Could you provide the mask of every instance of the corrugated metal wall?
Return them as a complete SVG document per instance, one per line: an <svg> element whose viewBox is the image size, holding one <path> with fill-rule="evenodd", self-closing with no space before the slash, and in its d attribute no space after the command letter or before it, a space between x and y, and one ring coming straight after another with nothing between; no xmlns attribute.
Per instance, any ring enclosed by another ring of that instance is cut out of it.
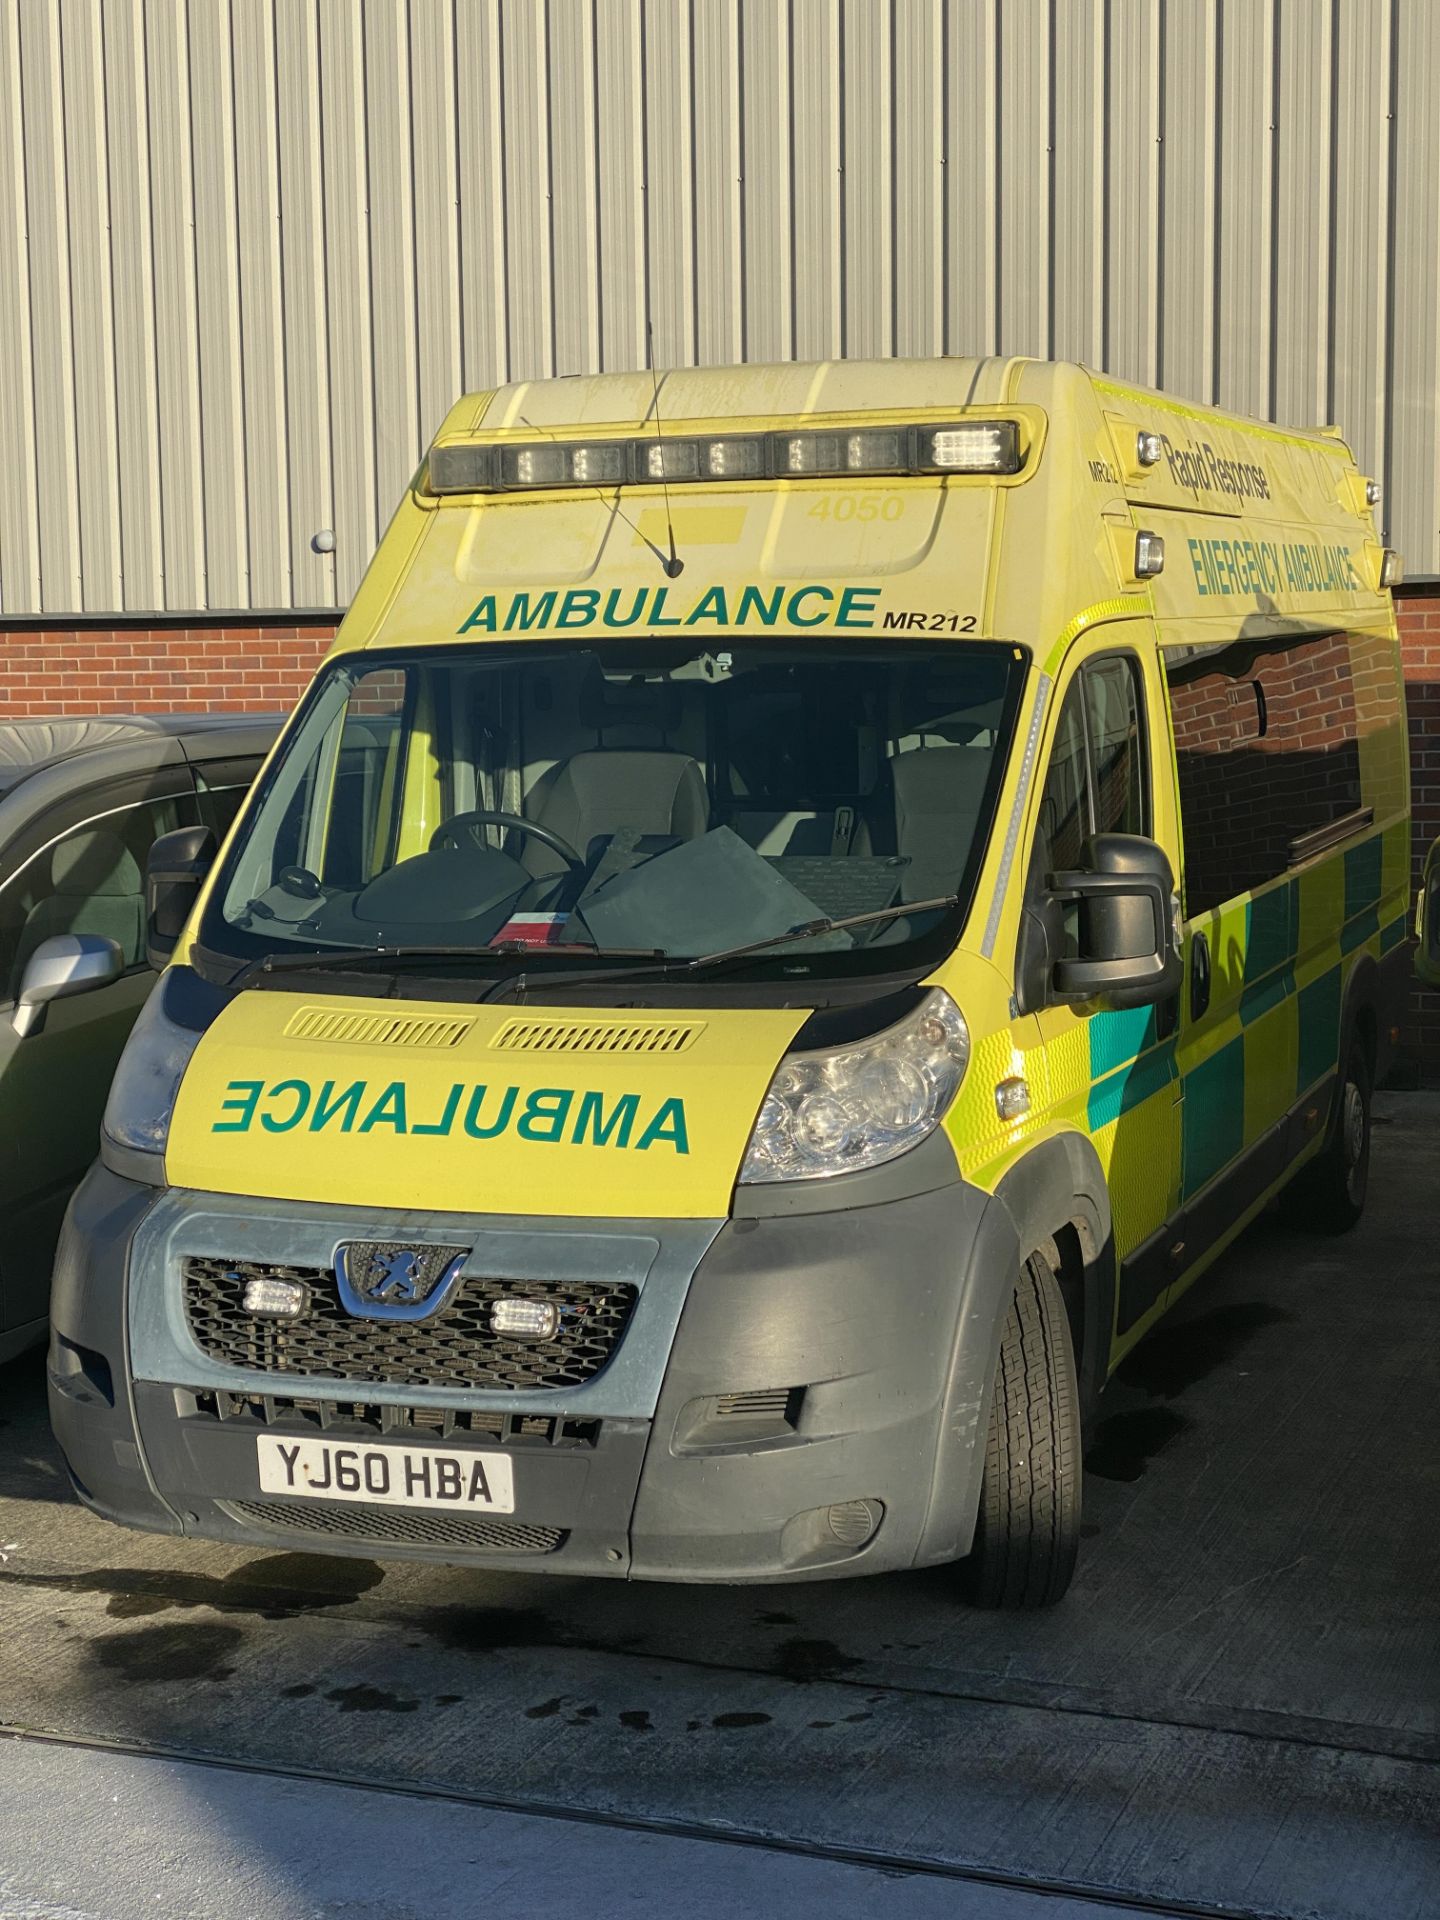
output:
<svg viewBox="0 0 1440 1920"><path fill-rule="evenodd" d="M1386 485L1391 534L1414 572L1440 572L1440 3L1430 0L0 0L0 613L318 606L346 599L428 434L457 393L512 377L641 365L698 361L992 351L1078 357L1126 376L1295 423L1337 419ZM312 534L329 527L335 555L312 552Z"/></svg>

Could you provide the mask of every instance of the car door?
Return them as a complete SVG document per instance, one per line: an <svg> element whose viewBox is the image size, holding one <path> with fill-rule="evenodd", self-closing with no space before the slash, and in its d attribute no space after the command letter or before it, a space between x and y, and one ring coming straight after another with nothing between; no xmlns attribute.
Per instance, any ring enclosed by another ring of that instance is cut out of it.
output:
<svg viewBox="0 0 1440 1920"><path fill-rule="evenodd" d="M1038 1016L1046 1053L1054 1120L1091 1138L1103 1168L1110 1197L1118 1296L1115 1337L1132 1339L1160 1303L1169 1280L1169 1225L1178 1207L1178 1077L1175 1056L1176 1007L1173 997L1161 1006L1118 1010L1088 1005L1045 1006ZM1170 783L1164 697L1157 670L1133 650L1102 641L1072 653L1063 671L1032 843L1027 886L1038 894L1050 873L1085 870L1089 844L1096 833L1137 833L1156 840L1178 868L1173 790Z"/></svg>
<svg viewBox="0 0 1440 1920"><path fill-rule="evenodd" d="M149 846L159 834L198 820L194 788L184 763L94 782L43 807L0 850L0 1329L12 1331L45 1317L54 1244L69 1195L97 1152L100 1122L111 1078L131 1025L156 979L145 959L143 877ZM122 949L122 976L108 986L51 1004L42 1029L20 1039L10 1018L27 961L43 939L63 933L94 933L115 939Z"/></svg>

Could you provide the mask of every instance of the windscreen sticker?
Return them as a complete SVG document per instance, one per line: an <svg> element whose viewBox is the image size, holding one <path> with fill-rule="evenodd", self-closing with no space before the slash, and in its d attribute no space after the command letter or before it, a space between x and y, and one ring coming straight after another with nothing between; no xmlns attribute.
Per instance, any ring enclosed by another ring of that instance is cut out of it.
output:
<svg viewBox="0 0 1440 1920"><path fill-rule="evenodd" d="M690 1154L684 1099L673 1097L645 1101L639 1093L623 1093L609 1098L594 1090L452 1084L442 1106L432 1105L423 1113L411 1111L406 1083L357 1080L339 1088L333 1079L317 1085L295 1077L281 1081L233 1080L227 1082L211 1132L287 1134L303 1127L308 1133L382 1134L493 1139L508 1133L529 1143L588 1145L640 1150L666 1146L677 1155Z"/></svg>

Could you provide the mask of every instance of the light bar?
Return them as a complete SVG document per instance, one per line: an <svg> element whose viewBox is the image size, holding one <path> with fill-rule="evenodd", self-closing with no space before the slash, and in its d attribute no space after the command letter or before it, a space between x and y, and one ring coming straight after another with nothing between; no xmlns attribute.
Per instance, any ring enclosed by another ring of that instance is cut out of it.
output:
<svg viewBox="0 0 1440 1920"><path fill-rule="evenodd" d="M489 490L495 486L498 449L492 445L451 444L431 447L428 463L430 491L439 494L458 493Z"/></svg>
<svg viewBox="0 0 1440 1920"><path fill-rule="evenodd" d="M1017 424L1012 421L970 422L917 429L915 466L922 471L1012 473L1019 471L1020 462Z"/></svg>
<svg viewBox="0 0 1440 1920"><path fill-rule="evenodd" d="M559 438L539 443L451 444L431 447L428 466L430 492L441 495L482 492L778 479L854 474L1016 474L1022 467L1018 422L1001 420L750 434L695 435L664 433L635 438L574 442Z"/></svg>
<svg viewBox="0 0 1440 1920"><path fill-rule="evenodd" d="M830 431L772 435L771 444L776 477L895 471L907 466L906 430L897 428L836 432Z"/></svg>
<svg viewBox="0 0 1440 1920"><path fill-rule="evenodd" d="M625 476L625 449L622 442L572 443L549 442L532 445L502 446L499 451L499 485L505 489L553 488L621 483Z"/></svg>
<svg viewBox="0 0 1440 1920"><path fill-rule="evenodd" d="M764 440L758 436L729 436L709 438L672 437L666 436L631 443L636 483L768 477L768 461Z"/></svg>

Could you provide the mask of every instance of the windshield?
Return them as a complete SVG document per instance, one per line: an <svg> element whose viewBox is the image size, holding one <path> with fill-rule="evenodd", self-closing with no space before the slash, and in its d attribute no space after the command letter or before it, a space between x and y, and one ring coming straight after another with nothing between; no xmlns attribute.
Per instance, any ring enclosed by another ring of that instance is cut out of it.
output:
<svg viewBox="0 0 1440 1920"><path fill-rule="evenodd" d="M518 949L585 967L600 955L685 960L810 929L753 956L756 970L866 971L924 960L943 930L953 938L982 858L1024 666L1020 649L995 643L849 647L818 645L609 641L577 647L491 646L340 659L319 682L249 821L229 851L199 938L204 949L239 960L357 948L431 947L485 955ZM816 923L875 914L861 926L817 930Z"/></svg>

